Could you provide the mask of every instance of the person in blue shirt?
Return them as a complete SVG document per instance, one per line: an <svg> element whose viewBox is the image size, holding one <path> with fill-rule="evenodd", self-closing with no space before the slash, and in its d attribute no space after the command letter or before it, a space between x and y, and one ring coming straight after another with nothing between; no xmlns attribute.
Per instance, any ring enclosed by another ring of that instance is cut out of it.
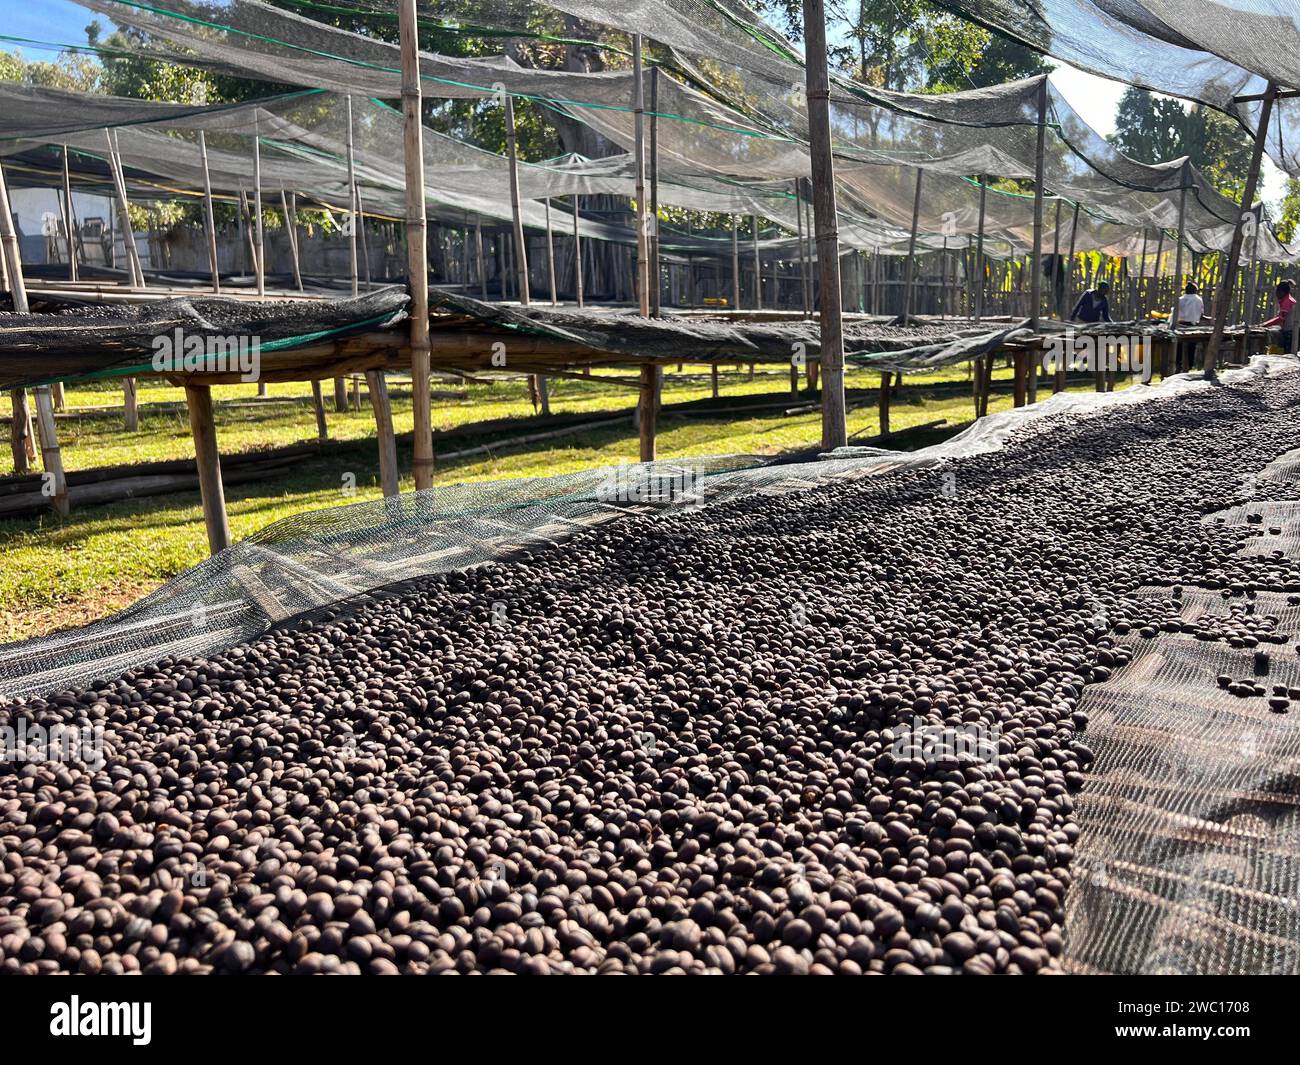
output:
<svg viewBox="0 0 1300 1065"><path fill-rule="evenodd" d="M1109 284L1105 281L1098 283L1095 289L1085 291L1080 298L1070 316L1072 320L1082 321L1086 323L1094 323L1102 321L1111 322L1108 303Z"/></svg>

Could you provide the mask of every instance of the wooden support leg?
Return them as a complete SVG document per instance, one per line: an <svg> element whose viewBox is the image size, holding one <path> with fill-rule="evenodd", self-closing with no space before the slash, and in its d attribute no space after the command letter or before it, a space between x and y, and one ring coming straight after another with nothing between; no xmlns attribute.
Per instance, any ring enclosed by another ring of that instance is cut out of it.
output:
<svg viewBox="0 0 1300 1065"><path fill-rule="evenodd" d="M26 389L15 389L10 392L12 408L11 433L11 447L15 474L24 474L29 472L31 464L34 459L34 446L32 438L32 424Z"/></svg>
<svg viewBox="0 0 1300 1065"><path fill-rule="evenodd" d="M380 480L384 497L393 497L399 494L399 480L395 439L390 401L385 378L381 371L371 370L365 374L376 424L380 466Z"/></svg>
<svg viewBox="0 0 1300 1065"><path fill-rule="evenodd" d="M313 402L318 434L318 438L322 443L328 441L328 429L322 391L322 386L320 380L313 380L311 384L312 388Z"/></svg>
<svg viewBox="0 0 1300 1065"><path fill-rule="evenodd" d="M1066 372L1062 369L1057 369L1054 374L1054 381L1053 390L1054 394L1058 394L1066 389Z"/></svg>
<svg viewBox="0 0 1300 1065"><path fill-rule="evenodd" d="M806 365L806 375L809 389L815 391L818 385L819 369L819 363L810 359Z"/></svg>
<svg viewBox="0 0 1300 1065"><path fill-rule="evenodd" d="M66 399L64 386L62 382L56 382L51 387L52 397L55 411L61 413L66 410Z"/></svg>
<svg viewBox="0 0 1300 1065"><path fill-rule="evenodd" d="M361 376L354 374L351 377L351 404L353 412L360 412L362 408L360 389Z"/></svg>
<svg viewBox="0 0 1300 1065"><path fill-rule="evenodd" d="M530 400L535 414L538 413L540 405L540 391L538 383L538 376L534 374L529 376L528 381Z"/></svg>
<svg viewBox="0 0 1300 1065"><path fill-rule="evenodd" d="M1027 385L1026 378L1027 360L1026 353L1022 351L1016 351L1012 356L1013 374L1013 398L1014 407L1019 408L1025 406L1027 398Z"/></svg>
<svg viewBox="0 0 1300 1065"><path fill-rule="evenodd" d="M346 379L342 377L338 377L334 379L335 402L337 412L342 413L346 413L349 408Z"/></svg>
<svg viewBox="0 0 1300 1065"><path fill-rule="evenodd" d="M186 385L186 397L195 449L205 523L211 552L215 554L231 545L231 536L226 509L210 387L199 385Z"/></svg>
<svg viewBox="0 0 1300 1065"><path fill-rule="evenodd" d="M975 419L981 417L981 396L984 371L984 357L978 357L973 361L972 370L972 393Z"/></svg>
<svg viewBox="0 0 1300 1065"><path fill-rule="evenodd" d="M798 366L792 363L790 369L790 388L791 398L797 399L799 395L799 370Z"/></svg>
<svg viewBox="0 0 1300 1065"><path fill-rule="evenodd" d="M131 376L123 379L124 401L124 427L127 432L136 432L139 428L138 395L136 379Z"/></svg>
<svg viewBox="0 0 1300 1065"><path fill-rule="evenodd" d="M752 361L748 366L748 380L752 381L755 377L755 365Z"/></svg>
<svg viewBox="0 0 1300 1065"><path fill-rule="evenodd" d="M719 366L715 363L710 366L711 394L713 399L719 399Z"/></svg>
<svg viewBox="0 0 1300 1065"><path fill-rule="evenodd" d="M549 385L548 378L543 375L537 375L536 379L540 406L540 414L548 417L551 413L549 395Z"/></svg>
<svg viewBox="0 0 1300 1065"><path fill-rule="evenodd" d="M880 436L885 437L890 435L890 422L891 374L887 372L882 374L879 392L879 412Z"/></svg>
<svg viewBox="0 0 1300 1065"><path fill-rule="evenodd" d="M40 435L42 464L46 475L46 493L54 510L65 518L70 511L66 479L61 456L53 407L53 402L49 386L38 386L35 390L38 423Z"/></svg>
<svg viewBox="0 0 1300 1065"><path fill-rule="evenodd" d="M640 462L651 462L656 460L656 366L647 363L640 368L640 389L638 407L639 425Z"/></svg>

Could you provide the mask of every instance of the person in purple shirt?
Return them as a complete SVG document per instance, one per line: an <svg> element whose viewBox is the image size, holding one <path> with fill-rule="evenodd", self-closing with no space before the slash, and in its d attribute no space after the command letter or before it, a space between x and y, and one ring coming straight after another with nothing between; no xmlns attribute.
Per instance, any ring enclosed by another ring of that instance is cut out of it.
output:
<svg viewBox="0 0 1300 1065"><path fill-rule="evenodd" d="M1102 321L1111 322L1108 303L1109 284L1105 281L1098 283L1095 289L1085 291L1080 298L1070 316L1072 320L1082 321L1086 323L1094 323Z"/></svg>

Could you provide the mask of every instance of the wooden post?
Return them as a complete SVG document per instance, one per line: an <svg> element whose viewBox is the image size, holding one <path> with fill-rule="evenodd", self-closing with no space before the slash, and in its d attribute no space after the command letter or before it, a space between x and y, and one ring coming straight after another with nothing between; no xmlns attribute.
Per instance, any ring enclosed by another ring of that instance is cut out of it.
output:
<svg viewBox="0 0 1300 1065"><path fill-rule="evenodd" d="M304 287L301 273L296 218L296 204L291 205L289 197L282 186L280 196L285 222L286 234L290 248L292 271L296 289L301 293ZM316 388L319 389L319 381Z"/></svg>
<svg viewBox="0 0 1300 1065"><path fill-rule="evenodd" d="M977 325L980 321L983 313L985 288L985 264L984 247L987 186L982 175L979 180L980 191L975 261L976 286L974 320Z"/></svg>
<svg viewBox="0 0 1300 1065"><path fill-rule="evenodd" d="M75 232L76 228L75 212L73 206L67 145L62 147L63 219L67 245L69 268L69 279L73 282L78 281L79 273L76 250Z"/></svg>
<svg viewBox="0 0 1300 1065"><path fill-rule="evenodd" d="M334 380L335 406L337 413L346 413L349 409L346 378L337 376Z"/></svg>
<svg viewBox="0 0 1300 1065"><path fill-rule="evenodd" d="M762 305L761 283L762 279L761 259L759 248L759 234L758 215L752 215L751 220L752 243L755 275L754 286L754 309L761 309Z"/></svg>
<svg viewBox="0 0 1300 1065"><path fill-rule="evenodd" d="M422 150L421 92L415 0L399 0L398 10L401 53L407 224L408 280L410 295L414 444L413 470L416 491L432 488L433 452L431 416L429 320L424 165Z"/></svg>
<svg viewBox="0 0 1300 1065"><path fill-rule="evenodd" d="M715 362L710 365L711 395L714 400L719 399L719 369L717 363Z"/></svg>
<svg viewBox="0 0 1300 1065"><path fill-rule="evenodd" d="M28 402L27 390L21 388L10 390L12 414L11 423L11 451L15 475L27 474L35 457L32 419Z"/></svg>
<svg viewBox="0 0 1300 1065"><path fill-rule="evenodd" d="M557 306L558 302L553 235L551 221L550 196L544 199L549 282L550 290L550 297L552 306Z"/></svg>
<svg viewBox="0 0 1300 1065"><path fill-rule="evenodd" d="M657 412L656 393L657 375L654 364L646 363L640 368L640 390L638 404L639 454L641 462L652 462L656 460L656 416Z"/></svg>
<svg viewBox="0 0 1300 1065"><path fill-rule="evenodd" d="M650 147L649 152L650 203L649 257L650 311L653 317L661 316L661 266L658 210L659 204L657 115L658 101L658 66L651 68L649 132Z"/></svg>
<svg viewBox="0 0 1300 1065"><path fill-rule="evenodd" d="M231 535L226 511L210 386L186 384L185 391L196 456L196 466L199 480L205 524L211 553L215 554L231 545Z"/></svg>
<svg viewBox="0 0 1300 1065"><path fill-rule="evenodd" d="M64 517L68 512L67 488L58 439L51 394L48 384L34 388L43 467L49 480L51 506ZM25 287L20 246L17 237L7 185L2 167L0 167L0 252L3 256L14 310L19 314L28 314L30 310ZM18 468L25 465L32 445L29 413L26 407L26 395L22 389L13 390L13 436L15 472L24 472Z"/></svg>
<svg viewBox="0 0 1300 1065"><path fill-rule="evenodd" d="M807 46L806 71L809 135L818 267L821 281L820 318L820 363L822 382L822 445L827 451L847 444L842 299L837 224L837 211L831 139L825 17L823 0L803 0L804 22Z"/></svg>
<svg viewBox="0 0 1300 1065"><path fill-rule="evenodd" d="M123 379L124 397L124 427L126 432L137 432L139 427L138 400L136 378L127 376Z"/></svg>
<svg viewBox="0 0 1300 1065"><path fill-rule="evenodd" d="M880 437L886 437L890 435L890 401L892 389L890 383L891 375L888 371L881 374L881 383L879 391L879 419Z"/></svg>
<svg viewBox="0 0 1300 1065"><path fill-rule="evenodd" d="M923 170L918 168L917 172L911 226L906 263L902 317L905 324L911 313L915 266L915 251L918 231L922 186Z"/></svg>
<svg viewBox="0 0 1300 1065"><path fill-rule="evenodd" d="M579 197L575 192L573 199L575 294L577 306L581 309L584 305L582 242L580 228L580 216Z"/></svg>
<svg viewBox="0 0 1300 1065"><path fill-rule="evenodd" d="M1067 266L1064 290L1065 299L1063 308L1062 319L1068 318L1073 308L1073 295L1074 265L1080 205L1077 201L1074 206L1071 235L1069 249L1069 261Z"/></svg>
<svg viewBox="0 0 1300 1065"><path fill-rule="evenodd" d="M318 438L322 443L328 441L328 429L322 391L322 385L320 379L313 379L311 383L313 404L318 434Z"/></svg>
<svg viewBox="0 0 1300 1065"><path fill-rule="evenodd" d="M634 168L637 240L636 249L636 289L639 312L642 317L649 317L650 311L647 216L645 194L644 85L642 58L642 38L640 34L632 34L634 141Z"/></svg>
<svg viewBox="0 0 1300 1065"><path fill-rule="evenodd" d="M255 132L253 140L253 208L254 216L252 229L254 241L254 258L256 289L259 298L264 299L266 291L265 282L265 265L261 178L260 138L257 132L257 122L255 118ZM260 388L258 394L265 394L264 390Z"/></svg>
<svg viewBox="0 0 1300 1065"><path fill-rule="evenodd" d="M383 371L369 370L365 375L376 425L379 457L381 490L385 497L394 497L400 493L395 439L390 399Z"/></svg>
<svg viewBox="0 0 1300 1065"><path fill-rule="evenodd" d="M518 290L518 300L523 307L530 305L530 296L526 245L520 209L520 199L517 163L517 139L512 95L505 94L505 110L509 173L509 183L514 236L515 261Z"/></svg>
<svg viewBox="0 0 1300 1065"><path fill-rule="evenodd" d="M1221 281L1219 294L1215 301L1213 330L1205 348L1203 363L1204 376L1214 378L1219 348L1222 341L1232 297L1233 287L1243 239L1243 224L1253 206L1272 109L1278 90L1276 84L1270 81L1261 104L1259 121L1242 199Z"/></svg>
<svg viewBox="0 0 1300 1065"><path fill-rule="evenodd" d="M220 294L221 289L220 284L218 254L213 199L205 132L201 129L198 133L198 142L203 173L205 228L211 277L211 284L214 294Z"/></svg>

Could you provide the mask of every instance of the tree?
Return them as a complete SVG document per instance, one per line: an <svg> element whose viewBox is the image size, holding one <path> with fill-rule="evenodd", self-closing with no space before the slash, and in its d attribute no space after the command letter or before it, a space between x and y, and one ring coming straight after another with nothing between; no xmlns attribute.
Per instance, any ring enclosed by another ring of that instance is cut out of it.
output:
<svg viewBox="0 0 1300 1065"><path fill-rule="evenodd" d="M832 62L850 77L865 84L894 90L949 91L986 86L1029 76L1049 69L1041 56L1026 47L1000 37L944 11L929 0L833 0L828 9L828 35ZM781 24L795 40L802 38L802 0L767 0L761 5L766 15Z"/></svg>
<svg viewBox="0 0 1300 1065"><path fill-rule="evenodd" d="M1300 181L1294 178L1288 178L1283 198L1281 204L1281 216L1275 227L1278 237L1289 244L1297 234L1297 230L1300 225Z"/></svg>
<svg viewBox="0 0 1300 1065"><path fill-rule="evenodd" d="M1165 162L1185 155L1217 191L1234 200L1240 200L1249 166L1252 144L1245 130L1229 117L1211 109L1161 96L1136 88L1129 88L1122 97L1116 115L1116 130L1109 138L1113 144L1130 157L1146 163Z"/></svg>

